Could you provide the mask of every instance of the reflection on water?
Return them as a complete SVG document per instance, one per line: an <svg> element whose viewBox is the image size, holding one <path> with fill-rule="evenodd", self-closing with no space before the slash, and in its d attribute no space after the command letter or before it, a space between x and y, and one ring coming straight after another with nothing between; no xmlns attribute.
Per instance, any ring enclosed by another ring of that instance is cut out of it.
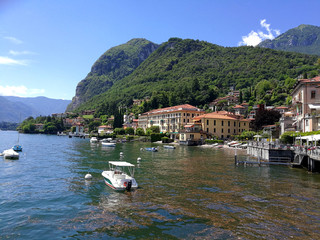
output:
<svg viewBox="0 0 320 240"><path fill-rule="evenodd" d="M19 238L36 238L39 233L45 238L62 238L91 239L95 238L146 239L294 239L317 239L320 234L320 208L319 204L320 190L320 176L316 174L309 174L304 170L277 166L263 167L251 166L234 166L234 150L179 146L173 150L158 146L159 152L140 151L140 148L155 146L149 143L129 143L119 144L114 148L90 144L88 140L72 139L58 137L46 138L42 136L22 135L33 145L42 140L44 152L30 148L26 152L26 157L15 162L0 162L0 201L2 212L0 224L0 237ZM124 160L137 165L135 177L140 187L136 191L122 193L114 191L104 184L101 173L108 168L107 162L111 161ZM93 176L92 180L85 180L84 176L89 172ZM24 176L24 170L28 170L29 176ZM137 162L138 156L142 160Z"/></svg>

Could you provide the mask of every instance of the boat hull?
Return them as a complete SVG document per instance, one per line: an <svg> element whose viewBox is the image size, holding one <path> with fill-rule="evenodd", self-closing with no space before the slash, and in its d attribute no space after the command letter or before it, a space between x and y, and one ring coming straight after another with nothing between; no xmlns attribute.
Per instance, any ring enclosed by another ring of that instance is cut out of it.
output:
<svg viewBox="0 0 320 240"><path fill-rule="evenodd" d="M102 174L105 184L109 187L116 191L126 191L127 189L128 182L131 181L132 184L130 190L133 190L138 188L138 185L134 178L131 177L125 174L122 174L122 176L116 177L113 171L103 171Z"/></svg>
<svg viewBox="0 0 320 240"><path fill-rule="evenodd" d="M19 159L19 153L16 152L12 149L8 149L10 150L5 150L3 153L3 155L5 159Z"/></svg>

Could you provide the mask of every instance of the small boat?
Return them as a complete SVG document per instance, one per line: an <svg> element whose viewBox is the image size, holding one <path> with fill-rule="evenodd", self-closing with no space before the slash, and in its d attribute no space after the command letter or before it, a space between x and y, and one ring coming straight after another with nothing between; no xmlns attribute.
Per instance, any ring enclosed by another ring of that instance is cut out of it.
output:
<svg viewBox="0 0 320 240"><path fill-rule="evenodd" d="M163 147L167 149L175 149L177 147L170 145L164 145Z"/></svg>
<svg viewBox="0 0 320 240"><path fill-rule="evenodd" d="M12 148L14 151L19 152L17 151L22 151L22 146L18 144L16 146L15 144Z"/></svg>
<svg viewBox="0 0 320 240"><path fill-rule="evenodd" d="M13 149L10 149L3 151L3 155L5 159L19 159L19 153L13 150Z"/></svg>
<svg viewBox="0 0 320 240"><path fill-rule="evenodd" d="M98 141L97 137L91 137L90 142L91 143L98 143Z"/></svg>
<svg viewBox="0 0 320 240"><path fill-rule="evenodd" d="M111 147L115 147L116 145L116 143L110 142L102 142L100 143L104 146Z"/></svg>
<svg viewBox="0 0 320 240"><path fill-rule="evenodd" d="M122 161L109 161L109 169L108 171L104 171L103 170L102 175L106 184L106 185L115 190L119 191L123 191L125 190L130 191L131 189L135 189L139 187L134 177L134 165L130 163Z"/></svg>
<svg viewBox="0 0 320 240"><path fill-rule="evenodd" d="M151 148L145 148L146 151L150 151L157 152L158 150L158 149L154 147L149 147Z"/></svg>

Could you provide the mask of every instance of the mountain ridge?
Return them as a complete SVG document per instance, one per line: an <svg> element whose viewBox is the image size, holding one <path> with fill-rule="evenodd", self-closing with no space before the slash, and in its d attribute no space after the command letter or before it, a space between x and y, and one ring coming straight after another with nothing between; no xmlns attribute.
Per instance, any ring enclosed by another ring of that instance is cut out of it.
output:
<svg viewBox="0 0 320 240"><path fill-rule="evenodd" d="M6 96L0 96L0 122L4 121L5 122L13 122L17 123L24 120L26 118L31 116L36 117L41 115L44 116L50 115L54 113L60 113L65 112L66 107L72 100L53 99L45 97L29 97L31 98L26 97Z"/></svg>
<svg viewBox="0 0 320 240"><path fill-rule="evenodd" d="M151 53L157 49L159 45L147 40L143 38L135 38L128 41L128 42L111 48L101 55L97 61L93 65L86 78L79 82L76 88L76 94L71 103L67 108L67 111L72 111L86 101L93 97L106 91L111 88L114 83L132 73Z"/></svg>
<svg viewBox="0 0 320 240"><path fill-rule="evenodd" d="M284 33L272 40L266 40L260 43L258 46L259 47L269 48L277 50L289 51L316 55L320 56L320 27L312 25L302 24L297 27L290 29Z"/></svg>

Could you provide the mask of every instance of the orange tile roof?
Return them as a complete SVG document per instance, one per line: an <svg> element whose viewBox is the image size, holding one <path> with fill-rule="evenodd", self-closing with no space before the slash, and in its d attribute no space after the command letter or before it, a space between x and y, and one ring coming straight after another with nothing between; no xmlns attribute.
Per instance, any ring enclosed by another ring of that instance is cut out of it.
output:
<svg viewBox="0 0 320 240"><path fill-rule="evenodd" d="M240 105L236 105L232 108L241 108L243 109L246 108Z"/></svg>
<svg viewBox="0 0 320 240"><path fill-rule="evenodd" d="M204 112L204 111L200 109L189 104L182 104L184 105L180 105L171 107L156 109L155 109L142 114L154 114L166 112L171 112L184 110Z"/></svg>

